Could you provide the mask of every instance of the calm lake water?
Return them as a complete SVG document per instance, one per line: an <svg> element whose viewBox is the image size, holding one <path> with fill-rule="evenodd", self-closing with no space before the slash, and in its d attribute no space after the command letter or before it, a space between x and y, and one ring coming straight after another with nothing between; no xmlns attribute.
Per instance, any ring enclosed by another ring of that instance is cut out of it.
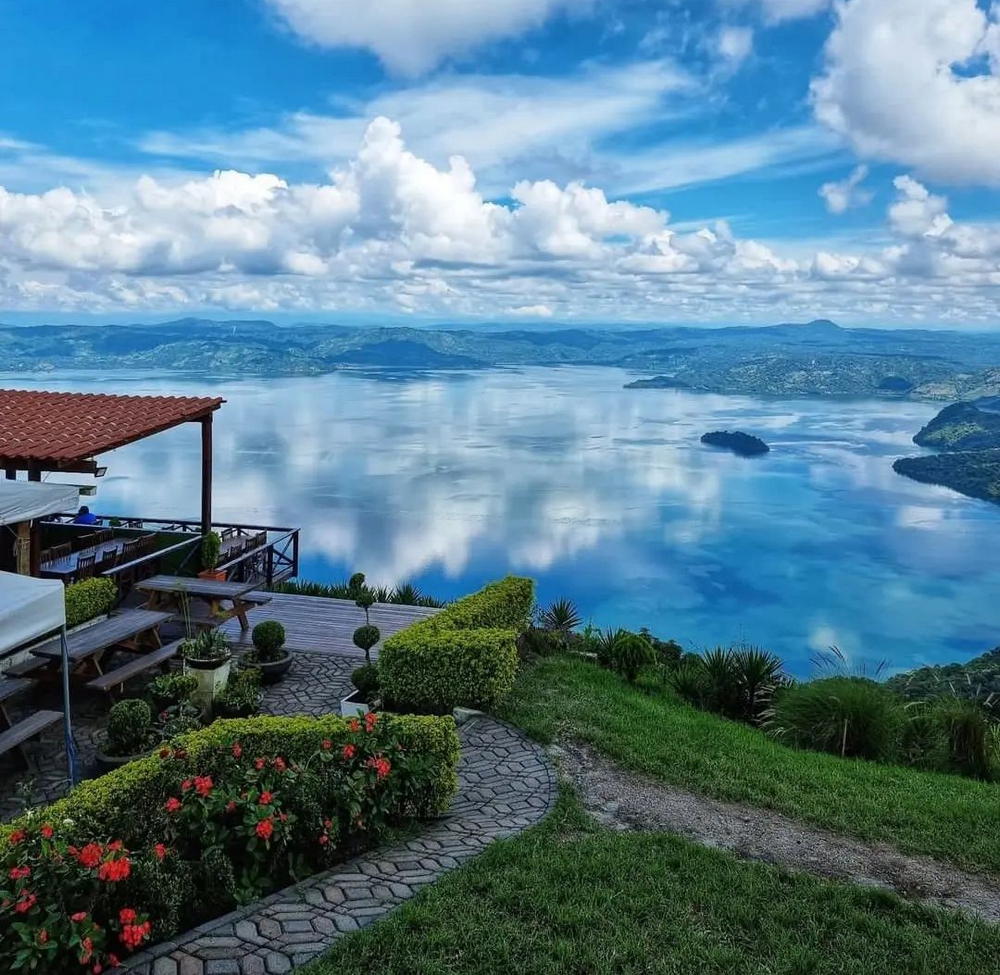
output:
<svg viewBox="0 0 1000 975"><path fill-rule="evenodd" d="M995 600L1000 592L1000 508L905 480L891 470L892 459L916 451L909 439L938 409L931 404L828 400L762 401L753 398L621 389L630 376L614 369L565 368L437 375L394 381L343 374L315 378L218 380L202 377L72 373L2 376L4 386L138 393L219 394L229 401L215 419L215 517L302 528L303 577L329 581L363 570L374 583L412 581L428 593L451 598L510 571L536 577L541 601L569 596L595 624L650 628L696 649L742 639L779 651L794 672L806 676L814 653L836 644L856 663L887 660L891 669L973 656L999 643ZM199 504L199 435L193 424L103 457L110 468L90 506L97 511L161 517L196 517ZM744 459L700 445L700 434L720 427L757 433L773 446L765 458Z"/></svg>

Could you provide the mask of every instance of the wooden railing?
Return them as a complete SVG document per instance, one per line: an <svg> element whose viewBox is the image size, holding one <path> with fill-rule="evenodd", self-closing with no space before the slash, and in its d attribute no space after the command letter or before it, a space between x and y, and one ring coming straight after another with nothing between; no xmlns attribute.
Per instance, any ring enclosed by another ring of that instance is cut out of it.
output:
<svg viewBox="0 0 1000 975"><path fill-rule="evenodd" d="M220 566L218 571L224 571L228 581L251 582L263 588L270 588L276 583L297 576L298 572L299 544L299 533L297 529L287 531L283 534L259 547L255 548Z"/></svg>

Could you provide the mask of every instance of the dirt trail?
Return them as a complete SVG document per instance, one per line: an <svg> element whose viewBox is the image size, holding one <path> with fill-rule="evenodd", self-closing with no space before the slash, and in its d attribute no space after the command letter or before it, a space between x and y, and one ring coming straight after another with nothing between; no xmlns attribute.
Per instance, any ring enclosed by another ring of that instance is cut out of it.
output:
<svg viewBox="0 0 1000 975"><path fill-rule="evenodd" d="M910 900L931 906L968 911L990 922L1000 922L1000 883L926 857L905 855L885 844L874 844L824 831L767 809L712 800L621 769L585 745L566 743L551 749L563 775L573 784L589 812L605 825L616 829L672 832L706 846L724 849L746 859L768 862L787 869L889 889Z"/></svg>

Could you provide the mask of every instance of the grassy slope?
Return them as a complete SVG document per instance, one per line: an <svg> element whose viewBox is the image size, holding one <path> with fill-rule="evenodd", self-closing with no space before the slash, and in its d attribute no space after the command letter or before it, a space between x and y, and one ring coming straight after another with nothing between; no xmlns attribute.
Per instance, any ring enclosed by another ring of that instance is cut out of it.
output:
<svg viewBox="0 0 1000 975"><path fill-rule="evenodd" d="M782 873L771 867L743 862L665 834L619 834L592 826L573 799L564 796L555 812L543 824L517 838L494 845L471 865L446 877L377 926L342 940L323 961L308 969L308 975L428 975L432 973L582 973L604 975L653 972L692 975L736 975L740 973L826 975L980 975L988 959L1000 956L1000 932L978 922L913 907L886 893Z"/></svg>
<svg viewBox="0 0 1000 975"><path fill-rule="evenodd" d="M592 744L620 764L710 796L766 806L836 831L889 842L905 851L928 854L977 870L1000 873L1000 786L892 766L842 760L832 756L786 748L757 731L678 704L667 692L652 687L642 690L631 688L614 675L582 660L556 656L524 669L503 716L545 742L563 734Z"/></svg>

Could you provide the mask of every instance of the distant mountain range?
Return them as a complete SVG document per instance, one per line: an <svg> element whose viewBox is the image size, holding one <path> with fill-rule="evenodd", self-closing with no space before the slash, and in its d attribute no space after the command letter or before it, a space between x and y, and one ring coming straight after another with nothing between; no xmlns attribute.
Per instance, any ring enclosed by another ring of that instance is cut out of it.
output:
<svg viewBox="0 0 1000 975"><path fill-rule="evenodd" d="M953 401L1000 394L1000 335L914 330L844 329L827 320L764 327L564 328L433 328L319 325L278 326L265 320L217 321L190 318L156 324L92 326L0 326L0 371L30 371L76 368L115 368L195 371L239 375L312 375L346 369L385 370L471 370L495 367L585 365L616 366L635 373L635 388L674 388L759 395L899 396Z"/></svg>

